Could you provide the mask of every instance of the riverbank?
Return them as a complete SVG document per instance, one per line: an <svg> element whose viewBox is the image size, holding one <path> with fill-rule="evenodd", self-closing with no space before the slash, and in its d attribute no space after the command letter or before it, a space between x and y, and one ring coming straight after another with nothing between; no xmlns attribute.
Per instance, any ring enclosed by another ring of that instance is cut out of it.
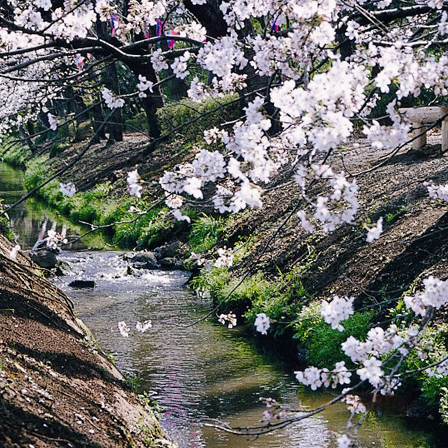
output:
<svg viewBox="0 0 448 448"><path fill-rule="evenodd" d="M65 447L69 446L104 447L166 447L175 446L167 437L148 404L140 399L126 386L123 376L103 354L93 339L91 333L75 315L72 303L65 294L43 278L33 267L29 257L19 252L15 261L8 258L13 245L0 235L0 436L0 445L7 447Z"/></svg>
<svg viewBox="0 0 448 448"><path fill-rule="evenodd" d="M184 258L186 266L194 269L196 275L190 285L201 295L210 295L215 305L220 305L219 313L236 313L238 326L246 322L251 330L257 313L266 313L271 319L270 335L263 337L299 353L290 362L332 368L337 359L350 360L341 353L340 344L350 336L359 337L378 322L400 315L403 293L419 287L422 279L431 274L445 280L448 254L448 241L443 231L447 220L447 205L429 199L423 182L447 183L448 159L434 152L427 154L406 149L388 160L386 151L375 150L362 140L347 145L343 160L334 160L332 164L352 173L371 169L377 161L386 160L371 176L357 176L364 215L359 217L358 226L341 228L330 235L318 233L310 237L302 231L295 216L288 218L301 194L292 180L292 172L274 180L266 189L263 199L265 206L261 211L246 211L234 218L227 218L214 214L202 215L197 203L191 203L192 226L176 222L164 208L155 209L134 223L114 226L113 234L126 248L149 249L166 242L179 241L188 245ZM92 163L99 156L98 167L111 160L119 160L124 166L132 160L123 155L139 152L139 146L128 136L126 151L123 145L95 148L82 172L73 173L75 182L88 186L82 179L97 179L100 185L76 195L70 200L59 195L57 182L41 196L50 204L73 219L79 220L78 211L88 214L86 221L99 225L132 218L131 205L144 210L161 194L157 180L162 171L193 155L173 144L162 148L150 160L136 165L144 180L144 200L129 199L125 191L126 169L113 169L113 162L103 172L108 174L102 178ZM447 419L447 411L441 405L447 393L448 379L429 377L422 368L425 362L415 356L402 369L421 370L418 375L404 381L401 390L431 417ZM333 294L355 296L358 308L369 307L366 311L349 319L344 332L333 330L324 323L319 311L319 301L331 298ZM71 147L68 152L44 159L32 158L28 166L28 179L39 179L53 168L69 162L77 147ZM446 352L444 337L448 334L443 316L429 333L428 344L437 344L441 352ZM371 244L366 243L366 226L371 226L381 215L384 220L384 233L381 239ZM230 268L214 266L218 249L225 246L233 251L234 265ZM207 269L203 269L189 256L192 252L199 254ZM374 305L384 299L390 304L387 308ZM241 285L227 298L241 280Z"/></svg>

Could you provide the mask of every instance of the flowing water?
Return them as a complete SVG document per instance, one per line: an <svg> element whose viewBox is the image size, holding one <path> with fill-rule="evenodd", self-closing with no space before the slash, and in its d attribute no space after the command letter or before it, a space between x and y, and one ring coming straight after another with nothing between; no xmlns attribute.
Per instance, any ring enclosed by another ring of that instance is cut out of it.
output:
<svg viewBox="0 0 448 448"><path fill-rule="evenodd" d="M160 408L163 425L182 448L204 447L211 448L316 448L335 447L333 432L344 432L348 414L343 404L334 405L321 414L290 426L280 431L254 439L240 438L202 425L216 418L236 426L258 425L265 409L259 401L259 397L272 397L293 407L315 408L333 397L328 393L311 392L299 387L293 376L294 366L260 344L260 340L251 340L239 327L230 330L212 320L205 320L193 326L188 325L203 316L210 308L210 302L191 293L185 286L189 274L178 271L145 271L140 277L126 276L126 265L121 252L81 250L105 245L96 237L75 250L67 251L60 257L71 264L73 273L54 281L73 299L79 316L93 331L102 348L116 358L119 369L126 375L139 377L140 388L149 392ZM436 433L406 420L400 416L396 404L389 411L385 406L374 409L360 431L360 446L380 448L445 447L448 443L439 440ZM14 231L23 249L32 247L43 224L60 226L65 223L73 234L83 230L63 220L38 201L28 201L10 213ZM15 201L23 192L23 180L20 172L0 162L0 196L8 203ZM68 287L68 283L78 278L93 279L96 283L96 288L81 290ZM136 321L151 320L153 325L146 333L140 333L135 330ZM124 321L131 329L129 338L121 337L117 327L118 321Z"/></svg>

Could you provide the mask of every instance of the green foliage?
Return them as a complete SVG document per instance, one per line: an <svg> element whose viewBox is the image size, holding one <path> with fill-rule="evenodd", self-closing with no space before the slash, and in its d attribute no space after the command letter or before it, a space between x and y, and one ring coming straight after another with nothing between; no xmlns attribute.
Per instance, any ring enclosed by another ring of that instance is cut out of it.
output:
<svg viewBox="0 0 448 448"><path fill-rule="evenodd" d="M247 318L255 320L251 312L255 303L266 303L272 298L275 292L275 285L264 278L262 273L258 273L248 277L237 288L221 308L222 312L228 312L232 311ZM237 277L226 283L222 289L216 294L216 298L218 301L224 299L237 285L241 279Z"/></svg>
<svg viewBox="0 0 448 448"><path fill-rule="evenodd" d="M314 303L309 306L304 308L299 314L295 328L295 337L301 346L305 347L307 362L314 366L332 368L338 361L343 360L349 361L341 349L341 344L350 336L360 339L365 335L374 316L374 312L356 313L342 323L344 330L343 332L332 329L330 325L324 322L320 314L320 303Z"/></svg>
<svg viewBox="0 0 448 448"><path fill-rule="evenodd" d="M188 126L181 129L182 136L185 141L194 142L202 140L203 132L221 123L237 119L240 114L237 104L225 105L228 102L237 98L236 96L229 96L219 99L207 99L200 103L196 103L189 99L183 99L177 103L169 104L158 110L157 113L163 132L170 132L181 124L197 119L198 120ZM223 106L205 116L201 117L204 113L220 106Z"/></svg>
<svg viewBox="0 0 448 448"><path fill-rule="evenodd" d="M14 143L10 142L16 138L12 136L3 139L0 144L0 158L4 161L13 166L23 167L31 155L31 151L23 144L18 142Z"/></svg>
<svg viewBox="0 0 448 448"><path fill-rule="evenodd" d="M228 268L223 267L219 268L215 267L210 268L212 269L203 269L199 275L193 278L190 282L190 287L194 289L198 294L203 296L209 293L212 297L217 298L222 290L227 285L230 280L230 274Z"/></svg>
<svg viewBox="0 0 448 448"><path fill-rule="evenodd" d="M9 226L9 223L8 216L2 213L4 210L3 201L0 197L0 234L4 235L8 239L12 240L14 236Z"/></svg>
<svg viewBox="0 0 448 448"><path fill-rule="evenodd" d="M385 222L388 224L392 224L400 217L404 215L407 211L407 207L403 205L402 205L395 210L386 214L385 218Z"/></svg>
<svg viewBox="0 0 448 448"><path fill-rule="evenodd" d="M43 156L39 156L30 160L26 164L26 169L24 178L24 182L25 188L29 191L41 184L48 176L47 171L45 164L47 157Z"/></svg>
<svg viewBox="0 0 448 448"><path fill-rule="evenodd" d="M409 354L402 368L402 371L414 371L418 372L410 380L416 381L422 395L428 406L438 409L443 419L448 423L448 398L447 396L448 380L447 376L438 375L436 371L437 367L432 367L433 374L429 373L426 368L427 366L441 361L448 356L446 344L448 337L448 324L439 324L432 327L428 328L420 342L418 351L414 350Z"/></svg>
<svg viewBox="0 0 448 448"><path fill-rule="evenodd" d="M136 374L124 374L124 381L126 385L129 389L135 393L139 393L141 389L142 375L138 373Z"/></svg>
<svg viewBox="0 0 448 448"><path fill-rule="evenodd" d="M49 153L51 158L59 155L70 146L68 143L64 143L58 142L56 143L54 143L50 148Z"/></svg>
<svg viewBox="0 0 448 448"><path fill-rule="evenodd" d="M201 216L193 221L188 242L192 251L196 253L204 252L212 248L217 244L218 240L224 229L224 221L222 217L216 218L205 214L201 214Z"/></svg>
<svg viewBox="0 0 448 448"><path fill-rule="evenodd" d="M245 278L242 282L240 277L232 277L228 268L218 268L214 267L210 269L203 269L200 274L189 283L200 294L209 293L216 304L222 302L219 311L226 313L233 311L238 316L242 316L248 324L252 325L256 319L256 315L263 312L270 316L271 322L270 334L275 337L283 335L289 328L289 324L294 321L304 300L308 300L310 296L303 287L299 270L294 270L287 275L280 275L275 281L267 280L261 272ZM231 296L227 298L232 290Z"/></svg>
<svg viewBox="0 0 448 448"><path fill-rule="evenodd" d="M259 281L263 287L260 292L252 302L250 310L246 312L245 317L248 323L252 325L254 322L258 313L265 313L269 316L271 323L270 334L275 337L283 335L290 327L291 322L295 321L296 317L303 305L303 300L308 300L310 296L303 286L299 270L294 270L286 275L281 274L274 282L268 282L262 278L258 279L254 277L255 282Z"/></svg>
<svg viewBox="0 0 448 448"><path fill-rule="evenodd" d="M422 394L426 402L430 407L439 408L440 400L444 393L442 390L448 388L448 376L435 376L431 377L427 375L419 381Z"/></svg>
<svg viewBox="0 0 448 448"><path fill-rule="evenodd" d="M113 364L115 364L117 361L117 357L112 352L104 351L103 352L104 354L107 359Z"/></svg>
<svg viewBox="0 0 448 448"><path fill-rule="evenodd" d="M116 226L115 231L114 242L125 247L132 247L136 245L142 248L153 248L164 243L174 234L184 228L187 223L175 220L167 208L155 208L135 222ZM132 218L130 214L128 218Z"/></svg>
<svg viewBox="0 0 448 448"><path fill-rule="evenodd" d="M372 222L376 222L380 216L384 217L384 222L386 225L390 225L394 223L401 217L406 214L407 210L406 205L397 201L391 201L387 200L379 206L372 207L369 211L369 216L367 219L366 224L370 225Z"/></svg>

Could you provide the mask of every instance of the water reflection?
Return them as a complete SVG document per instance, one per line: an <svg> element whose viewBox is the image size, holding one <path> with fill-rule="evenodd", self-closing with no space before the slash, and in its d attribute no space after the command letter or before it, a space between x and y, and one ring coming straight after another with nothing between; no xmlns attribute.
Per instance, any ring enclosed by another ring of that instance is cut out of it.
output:
<svg viewBox="0 0 448 448"><path fill-rule="evenodd" d="M76 225L66 219L40 201L33 198L30 198L12 209L8 214L11 226L16 236L17 243L24 249L31 249L39 238L42 239L43 235L41 234L43 229L53 229L60 233L67 227L67 239L71 241L76 239L78 235L84 233L88 228ZM19 170L13 168L5 163L0 162L0 197L5 205L10 205L14 203L23 196L26 192L23 185L23 173ZM67 249L74 250L82 250L88 248L105 248L106 244L100 234L93 234L82 241L78 241L68 246Z"/></svg>
<svg viewBox="0 0 448 448"><path fill-rule="evenodd" d="M211 321L206 321L190 328L184 326L206 313L211 305L182 287L188 277L186 273L151 271L139 278L123 276L126 266L118 252L104 253L68 254L66 259L83 271L82 275L97 282L97 288L90 290L73 290L66 286L76 275L58 280L59 284L73 298L80 316L95 333L102 346L116 355L119 367L124 373L141 375L143 388L155 392L158 403L165 409L162 422L182 448L204 447L243 448L322 448L335 446L332 432L343 432L347 421L347 412L343 404L334 406L325 413L298 423L281 431L252 440L229 435L199 424L208 419L219 419L238 426L259 424L264 408L259 402L259 397L271 397L295 407L304 406L310 409L320 405L333 397L327 393L310 393L300 388L292 375L293 367L285 364L274 357L260 353L239 328L230 330ZM374 413L360 433L361 447L436 447L437 443L431 434L406 428L404 419L389 415L378 416ZM152 319L153 326L145 335L132 331L129 338L121 337L117 329L117 322L123 320L130 326L145 319Z"/></svg>

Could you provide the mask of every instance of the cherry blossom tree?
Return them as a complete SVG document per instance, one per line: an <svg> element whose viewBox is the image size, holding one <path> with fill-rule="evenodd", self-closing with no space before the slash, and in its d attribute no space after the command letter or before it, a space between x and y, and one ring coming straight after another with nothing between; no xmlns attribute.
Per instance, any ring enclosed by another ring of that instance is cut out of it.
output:
<svg viewBox="0 0 448 448"><path fill-rule="evenodd" d="M210 97L221 100L219 105L233 103L241 108L241 118L231 123L222 123L204 133L204 147L197 151L192 161L175 167L160 178L167 204L178 219L189 219L181 211L188 200L204 198L204 188L213 185L213 206L221 213L236 213L248 207L263 207L263 190L277 174L290 170L301 192L292 215L306 232L331 232L343 225L357 225L360 208L356 178L332 166L333 157L359 130L375 149L390 148L391 156L408 143L412 124L399 111L400 105L442 104L448 92L448 59L445 53L448 30L448 4L442 0L398 1L304 0L158 0L100 1L87 0L5 0L0 5L0 75L2 79L0 132L5 134L45 114L48 129L58 129L66 118L52 109L56 99L63 99L68 86L88 87L92 79L98 79L98 69L120 60L136 77L136 91L124 95L110 86L101 86L101 100L110 111L124 107L131 98L139 98L147 115L151 151L163 137L155 113L163 103L160 85L175 78L186 83L188 97L198 103ZM346 387L331 403L345 399L352 418L366 409L354 392L362 385L368 385L374 394L390 394L401 384L403 360L419 346L431 320L448 301L448 282L428 277L418 292L403 299L410 318L399 325L372 327L361 341L350 336L341 347L356 368L349 370L342 360L330 370L311 367L295 373L298 381L310 387ZM320 412L324 407L291 416L280 405L269 402L272 409L262 426L241 431L221 427L232 432L255 435L274 430ZM355 312L356 299L336 296L322 304L321 315L334 329L343 330L344 321ZM447 355L430 355L427 368L435 375L446 375ZM366 232L366 244L381 237L383 222L382 217ZM448 186L427 185L430 197L446 201ZM138 172L131 171L128 178L129 194L141 195ZM269 316L261 312L255 323L261 334L269 333ZM354 425L349 425L347 433L338 438L339 448L352 445ZM233 258L229 249L222 249L217 264L228 265ZM236 318L221 314L220 321L233 326ZM125 323L120 323L122 335L130 332ZM320 194L310 194L317 185ZM281 417L276 424L270 418Z"/></svg>

